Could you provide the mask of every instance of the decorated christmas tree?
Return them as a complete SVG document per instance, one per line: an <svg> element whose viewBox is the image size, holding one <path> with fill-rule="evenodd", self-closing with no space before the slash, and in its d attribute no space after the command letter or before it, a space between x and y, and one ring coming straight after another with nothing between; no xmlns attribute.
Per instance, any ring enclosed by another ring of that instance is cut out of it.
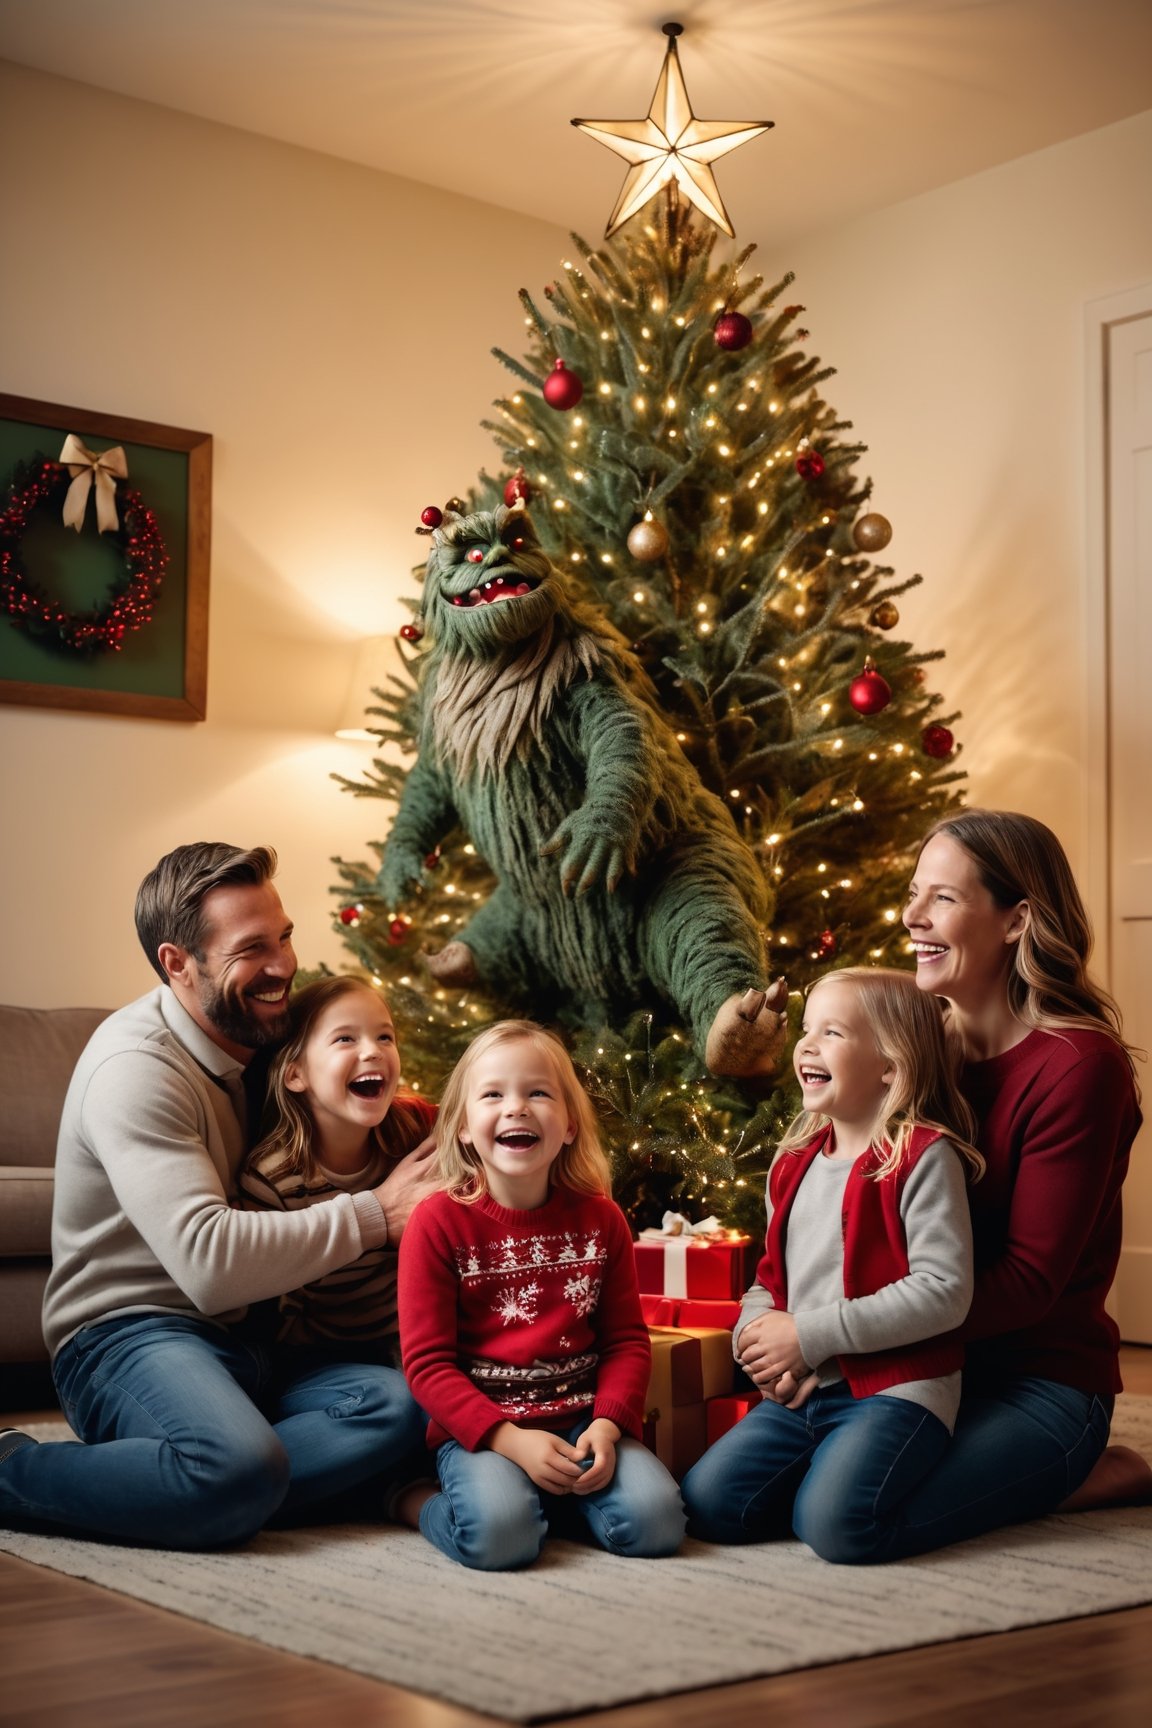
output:
<svg viewBox="0 0 1152 1728"><path fill-rule="evenodd" d="M701 157L715 160L718 123L695 122L687 106L673 38L647 122L616 123L618 134L659 122L682 139L653 200L651 156L632 169L603 246L573 239L574 255L539 300L524 290L526 353L496 353L516 382L488 425L500 449L499 472L424 514L423 528L503 504L523 511L572 595L630 647L699 782L723 802L762 873L771 969L787 977L795 1008L809 980L835 964L904 962L901 898L923 830L959 797L952 723L923 668L939 656L900 639L898 597L921 580L874 561L893 533L857 469L864 450L821 393L832 370L804 349L803 307L790 300L791 275L769 285L753 270L751 245L735 253L716 245L727 220L708 166L692 168L684 140L689 125L702 135ZM436 979L421 956L443 949L493 893L495 879L469 833L457 828L425 857L419 887L394 904L381 886L382 839L369 862L340 861L338 926L357 962L386 987L402 1032L406 1079L434 1095L467 1039L491 1019L527 1013L559 1022L598 1105L622 1203L642 1225L667 1204L759 1226L763 1171L797 1097L786 1059L771 1078L717 1079L663 993L653 989L590 1011L535 998L529 974L514 991ZM417 623L403 626L409 677L394 679L368 713L381 750L363 781L342 781L351 794L398 802L418 743L416 685L427 646ZM739 143L764 123L724 128ZM586 123L604 141L613 123ZM419 571L409 604L420 612Z"/></svg>

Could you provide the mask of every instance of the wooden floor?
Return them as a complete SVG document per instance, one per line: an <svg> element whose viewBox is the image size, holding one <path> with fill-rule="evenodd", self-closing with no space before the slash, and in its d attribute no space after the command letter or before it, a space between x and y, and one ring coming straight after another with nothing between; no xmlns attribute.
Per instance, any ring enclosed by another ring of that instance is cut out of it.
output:
<svg viewBox="0 0 1152 1728"><path fill-rule="evenodd" d="M53 1572L0 1556L0 1728L238 1728L491 1728L494 1720L311 1661L297 1659ZM702 1728L755 1721L782 1728L952 1728L1146 1728L1152 1712L1152 1606L1078 1621L943 1645L693 1693L567 1720L553 1728ZM1152 1349L1124 1351L1124 1380L1130 1390L1152 1396ZM883 1568L861 1573L861 1589L883 1590ZM532 1629L509 1626L509 1647ZM759 1610L771 1615L770 1599Z"/></svg>

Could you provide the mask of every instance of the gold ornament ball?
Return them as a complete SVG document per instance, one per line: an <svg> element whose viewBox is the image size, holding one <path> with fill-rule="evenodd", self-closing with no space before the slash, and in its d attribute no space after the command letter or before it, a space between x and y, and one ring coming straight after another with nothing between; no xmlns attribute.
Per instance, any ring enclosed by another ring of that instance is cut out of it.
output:
<svg viewBox="0 0 1152 1728"><path fill-rule="evenodd" d="M895 627L900 617L898 609L893 602L886 600L878 603L870 614L870 623L876 628L887 631Z"/></svg>
<svg viewBox="0 0 1152 1728"><path fill-rule="evenodd" d="M868 513L858 519L854 525L852 532L854 543L859 550L866 552L875 552L884 549L890 542L893 530L889 520L879 513Z"/></svg>
<svg viewBox="0 0 1152 1728"><path fill-rule="evenodd" d="M653 519L646 519L639 522L632 528L627 537L628 549L634 558L641 562L653 562L664 556L669 546L669 535L663 524Z"/></svg>

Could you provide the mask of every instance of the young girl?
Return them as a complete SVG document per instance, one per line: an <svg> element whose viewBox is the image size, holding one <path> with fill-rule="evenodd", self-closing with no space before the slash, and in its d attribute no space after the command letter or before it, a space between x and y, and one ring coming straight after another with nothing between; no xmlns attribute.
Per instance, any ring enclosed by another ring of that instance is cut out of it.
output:
<svg viewBox="0 0 1152 1728"><path fill-rule="evenodd" d="M239 1180L245 1202L286 1211L314 1205L340 1192L369 1195L430 1132L436 1108L413 1094L399 1093L400 1063L391 1013L381 996L364 981L346 976L321 979L301 989L290 1001L290 1035L270 1065L262 1135ZM279 1343L344 1348L357 1359L399 1364L395 1244L369 1248L358 1260L280 1298Z"/></svg>
<svg viewBox="0 0 1152 1728"><path fill-rule="evenodd" d="M813 986L793 1059L805 1106L785 1135L769 1176L767 1245L735 1332L736 1353L765 1400L703 1456L684 1479L683 1491L692 1533L717 1542L755 1542L791 1529L823 1558L844 1563L872 1558L869 1533L935 1465L947 1446L959 1403L961 1348L948 1334L964 1320L972 1294L972 1241L963 1165L976 1177L983 1163L971 1146L972 1118L956 1087L940 1011L907 973L851 967L825 976Z"/></svg>
<svg viewBox="0 0 1152 1728"><path fill-rule="evenodd" d="M419 1484L401 1499L396 1512L451 1558L491 1571L534 1561L550 1527L571 1533L583 1519L596 1542L613 1553L653 1557L674 1552L684 1535L684 1513L674 1479L639 1441L651 1351L640 1308L630 1231L610 1195L610 1177L592 1109L560 1041L531 1022L509 1021L490 1027L471 1044L446 1085L437 1124L438 1153L446 1191L423 1200L409 1221L401 1246L399 1300L404 1365L415 1400L429 1413L428 1444L436 1446L439 1486Z"/></svg>

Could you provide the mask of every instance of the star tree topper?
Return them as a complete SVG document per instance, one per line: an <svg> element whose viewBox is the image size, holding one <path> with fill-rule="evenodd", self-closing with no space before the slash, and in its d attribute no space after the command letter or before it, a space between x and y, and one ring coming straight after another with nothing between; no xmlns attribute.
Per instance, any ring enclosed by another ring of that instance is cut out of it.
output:
<svg viewBox="0 0 1152 1728"><path fill-rule="evenodd" d="M731 237L734 233L710 165L773 126L773 121L701 121L691 111L675 40L683 31L681 24L671 23L662 26L669 45L647 117L620 121L575 119L571 122L632 164L606 229L606 238L611 236L665 186L673 185L713 223Z"/></svg>

